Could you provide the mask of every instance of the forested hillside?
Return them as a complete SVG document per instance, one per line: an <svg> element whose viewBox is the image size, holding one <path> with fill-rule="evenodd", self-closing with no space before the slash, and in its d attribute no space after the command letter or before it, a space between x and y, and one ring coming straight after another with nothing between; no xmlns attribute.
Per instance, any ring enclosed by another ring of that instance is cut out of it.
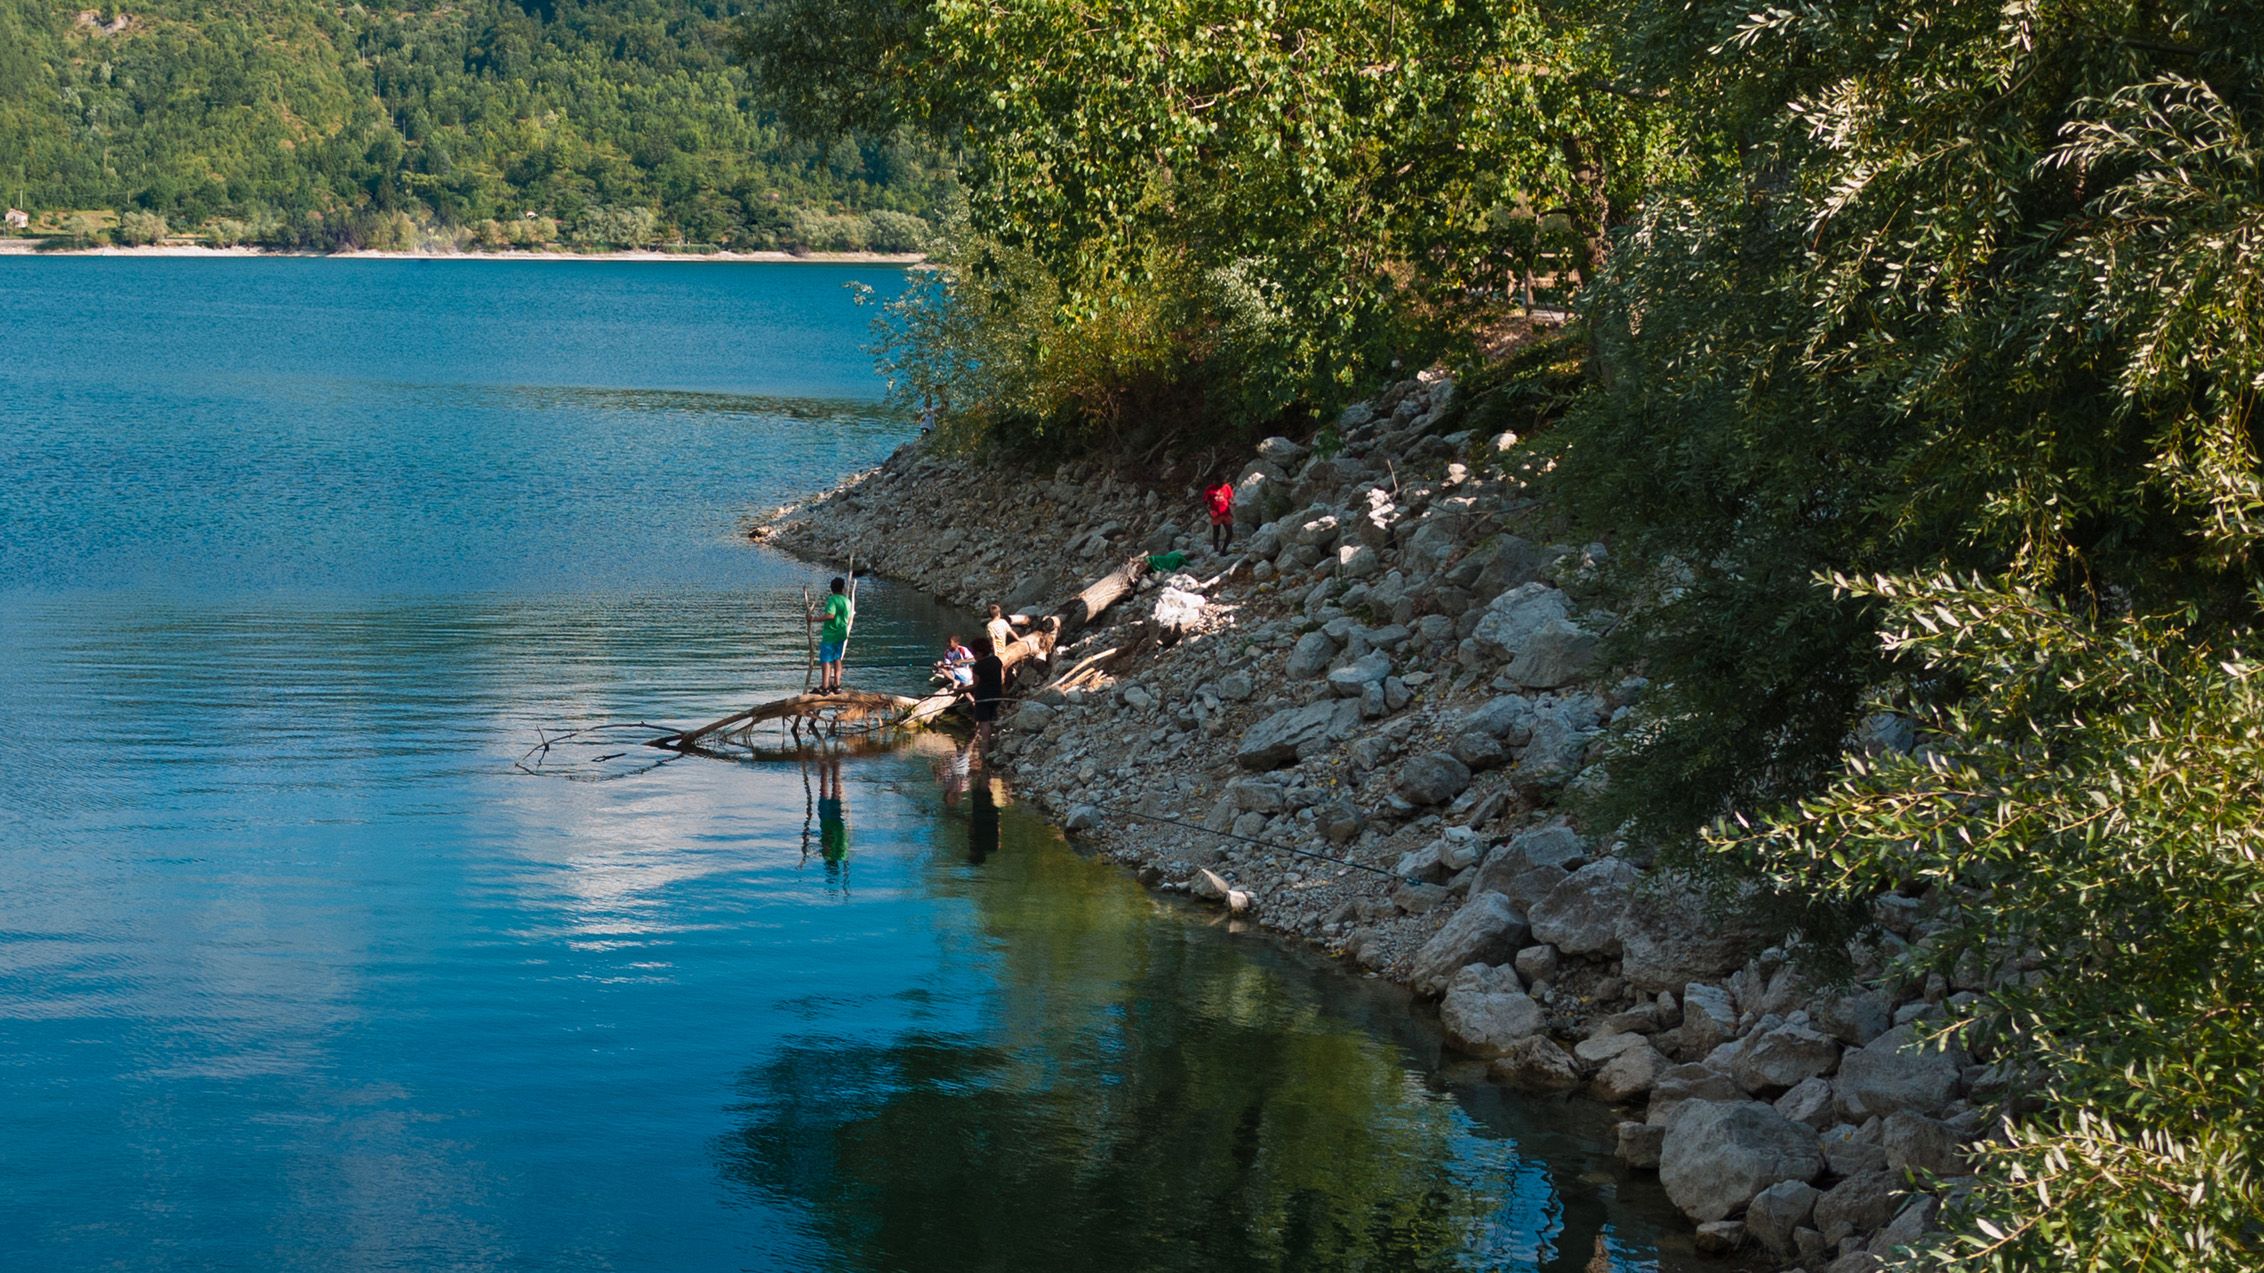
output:
<svg viewBox="0 0 2264 1273"><path fill-rule="evenodd" d="M695 0L488 0L453 3L388 0L340 7L303 0L131 0L126 6L83 11L42 0L0 0L0 199L40 214L82 209L135 213L125 233L148 238L160 216L172 232L309 247L406 247L437 237L486 246L547 241L600 247L671 243L826 249L916 248L948 182L929 152L885 137L794 140L751 107L749 74L733 62L726 42L735 6Z"/></svg>

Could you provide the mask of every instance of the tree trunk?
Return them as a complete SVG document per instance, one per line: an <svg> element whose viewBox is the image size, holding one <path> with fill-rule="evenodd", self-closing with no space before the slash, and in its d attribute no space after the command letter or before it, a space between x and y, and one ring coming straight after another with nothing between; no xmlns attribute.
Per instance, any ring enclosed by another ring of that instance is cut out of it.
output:
<svg viewBox="0 0 2264 1273"><path fill-rule="evenodd" d="M681 750L695 746L704 739L742 727L785 718L831 716L859 719L883 713L905 713L918 706L919 700L896 695L857 691L844 691L832 695L799 694L730 715L700 727L651 741L651 746Z"/></svg>
<svg viewBox="0 0 2264 1273"><path fill-rule="evenodd" d="M1056 617L1060 620L1059 639L1066 639L1129 594L1149 568L1145 554L1131 558L1114 571L1089 585L1065 605Z"/></svg>
<svg viewBox="0 0 2264 1273"><path fill-rule="evenodd" d="M1577 189L1570 200L1576 209L1576 230L1582 241L1581 283L1583 287L1595 281L1605 264L1609 251L1610 208L1603 162L1591 155L1585 143L1576 137L1566 137L1560 140L1560 150L1572 172Z"/></svg>
<svg viewBox="0 0 2264 1273"><path fill-rule="evenodd" d="M1116 569L1094 581L1063 605L1059 612L1040 622L1037 628L998 652L1010 674L1017 664L1033 659L1049 659L1053 650L1131 593L1149 569L1145 554L1130 559Z"/></svg>

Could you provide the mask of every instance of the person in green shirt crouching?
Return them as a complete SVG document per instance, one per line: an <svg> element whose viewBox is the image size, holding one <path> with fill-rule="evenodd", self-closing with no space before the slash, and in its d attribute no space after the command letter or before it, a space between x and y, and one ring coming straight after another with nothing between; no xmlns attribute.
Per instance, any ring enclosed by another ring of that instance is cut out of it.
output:
<svg viewBox="0 0 2264 1273"><path fill-rule="evenodd" d="M819 684L815 692L823 695L841 691L841 666L854 612L853 604L845 593L847 584L843 578L835 577L830 584L831 593L824 602L820 612L808 616L809 621L816 623L822 613L823 625L820 629L818 659L820 667Z"/></svg>

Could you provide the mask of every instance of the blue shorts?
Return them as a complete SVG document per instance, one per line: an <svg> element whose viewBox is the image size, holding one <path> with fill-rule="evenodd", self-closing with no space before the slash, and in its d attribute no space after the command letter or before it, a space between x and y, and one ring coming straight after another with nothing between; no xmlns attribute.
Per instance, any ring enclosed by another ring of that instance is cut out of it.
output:
<svg viewBox="0 0 2264 1273"><path fill-rule="evenodd" d="M835 663L842 660L845 642L820 642L818 658L821 663Z"/></svg>

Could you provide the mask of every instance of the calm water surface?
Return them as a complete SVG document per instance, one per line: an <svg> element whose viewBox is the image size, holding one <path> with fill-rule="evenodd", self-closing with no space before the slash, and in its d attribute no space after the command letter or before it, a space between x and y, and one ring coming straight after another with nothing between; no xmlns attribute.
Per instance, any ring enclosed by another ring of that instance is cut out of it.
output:
<svg viewBox="0 0 2264 1273"><path fill-rule="evenodd" d="M632 775L619 747L561 748L540 778L512 766L539 731L627 719L690 724L801 681L800 589L816 572L738 541L738 518L883 457L908 431L880 410L847 283L901 286L890 271L812 266L0 259L0 1269L734 1270L1557 1269L1680 1267L1654 1187L1624 1179L1599 1150L1593 1112L1520 1102L1440 1073L1435 1039L1387 994L1149 897L1115 871L1080 859L998 792L944 799L937 742L839 761L844 844L814 825L824 765L684 760ZM909 690L948 616L917 595L869 583L851 676Z"/></svg>

